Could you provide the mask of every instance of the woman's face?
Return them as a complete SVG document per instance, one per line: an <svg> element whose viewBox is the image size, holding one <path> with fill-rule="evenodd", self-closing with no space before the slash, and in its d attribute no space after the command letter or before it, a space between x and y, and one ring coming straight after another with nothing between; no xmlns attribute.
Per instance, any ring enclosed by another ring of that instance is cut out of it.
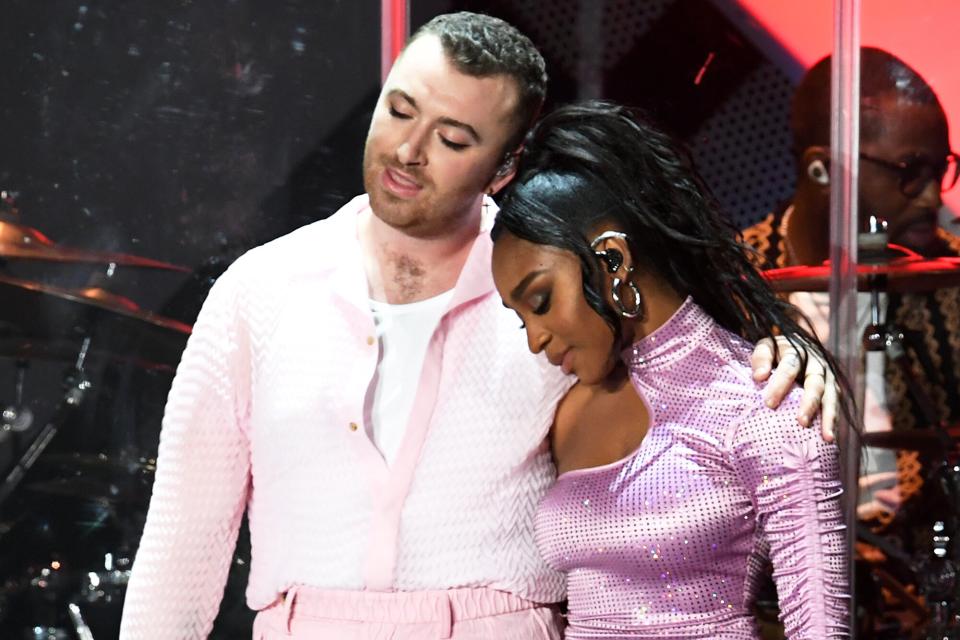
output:
<svg viewBox="0 0 960 640"><path fill-rule="evenodd" d="M614 368L619 356L614 349L613 331L587 303L582 291L582 273L579 259L571 252L547 245L538 245L504 232L496 242L493 253L493 274L496 286L506 306L518 314L526 331L529 350L535 354L543 351L552 364L562 367L565 373L573 373L585 384L596 384L606 379Z"/></svg>

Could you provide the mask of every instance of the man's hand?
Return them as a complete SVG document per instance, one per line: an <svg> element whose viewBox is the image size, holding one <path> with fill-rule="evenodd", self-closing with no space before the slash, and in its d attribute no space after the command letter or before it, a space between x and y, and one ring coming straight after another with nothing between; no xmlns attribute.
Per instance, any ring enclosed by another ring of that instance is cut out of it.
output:
<svg viewBox="0 0 960 640"><path fill-rule="evenodd" d="M759 382L770 379L764 391L764 400L770 408L778 407L797 379L802 361L797 351L784 336L776 336L776 344L768 338L762 339L757 345L751 357L754 379ZM834 430L838 405L838 388L832 372L826 367L826 363L815 354L808 352L806 369L803 384L803 394L797 419L800 424L806 427L811 425L818 409L821 413L822 438L828 442L833 442L835 437ZM779 365L773 370L774 348L779 356Z"/></svg>

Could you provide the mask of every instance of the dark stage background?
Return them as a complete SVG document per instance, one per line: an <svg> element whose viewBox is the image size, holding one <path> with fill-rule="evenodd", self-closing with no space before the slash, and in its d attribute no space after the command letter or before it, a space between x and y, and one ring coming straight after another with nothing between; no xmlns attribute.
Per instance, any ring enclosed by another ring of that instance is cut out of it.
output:
<svg viewBox="0 0 960 640"><path fill-rule="evenodd" d="M0 281L0 405L33 412L31 427L0 433L0 473L7 474L44 432L51 440L13 492L0 501L0 638L28 638L34 625L73 638L66 603L78 602L97 639L115 637L126 570L135 551L147 504L163 404L186 335L148 320L147 311L190 324L213 280L243 251L329 214L361 190L361 149L380 81L380 2L372 0L180 0L163 2L103 0L5 0L0 29L0 186L8 194L0 221L35 228L62 246L148 257L184 270L31 259L0 256L0 275L67 290L93 286L123 298L89 310L89 297L75 302L52 290L30 295L12 281ZM793 180L785 116L795 70L776 50L750 39L725 0L565 0L458 2L423 0L410 3L412 29L439 12L466 8L501 16L527 32L544 52L551 75L550 104L582 97L608 97L646 108L689 143L713 191L739 226L755 221L790 192ZM251 617L242 601L247 544L243 537L214 637L248 637ZM76 408L55 412L64 392L64 370L75 360L84 336L92 338L85 369L91 385ZM21 402L17 402L18 370L23 381ZM133 302L140 310L117 318Z"/></svg>

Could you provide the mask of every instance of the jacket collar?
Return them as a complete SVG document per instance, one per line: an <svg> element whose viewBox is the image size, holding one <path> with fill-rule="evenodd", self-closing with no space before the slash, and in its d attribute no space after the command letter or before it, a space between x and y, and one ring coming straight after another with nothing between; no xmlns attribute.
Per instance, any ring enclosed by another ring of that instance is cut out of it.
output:
<svg viewBox="0 0 960 640"><path fill-rule="evenodd" d="M330 227L324 232L339 240L331 243L332 285L335 293L350 304L369 312L368 293L369 289L358 232L358 222L361 214L369 209L369 197L364 194L353 199L329 219ZM490 233L498 208L493 199L485 195L482 208L480 229L457 280L447 311L489 294L495 290L491 269L491 262L493 245Z"/></svg>

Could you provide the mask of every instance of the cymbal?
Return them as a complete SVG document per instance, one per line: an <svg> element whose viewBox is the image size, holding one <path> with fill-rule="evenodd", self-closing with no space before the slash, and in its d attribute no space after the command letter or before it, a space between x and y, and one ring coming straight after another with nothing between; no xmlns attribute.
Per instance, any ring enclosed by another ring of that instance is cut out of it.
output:
<svg viewBox="0 0 960 640"><path fill-rule="evenodd" d="M131 357L160 365L176 365L191 331L190 325L140 309L133 301L97 288L76 290L37 283L0 274L0 327L13 327L7 333L7 338L29 340L32 344L48 341L79 345L84 337L91 337L91 348L124 357Z"/></svg>
<svg viewBox="0 0 960 640"><path fill-rule="evenodd" d="M19 224L0 220L0 259L19 259L74 263L114 264L121 266L161 269L185 272L191 271L184 267L151 259L128 254L87 250L63 246L55 243L38 230Z"/></svg>
<svg viewBox="0 0 960 640"><path fill-rule="evenodd" d="M47 453L40 455L36 462L34 477L40 476L41 478L23 486L27 491L44 494L112 502L130 502L142 500L153 477L156 460L128 455L74 452L70 453Z"/></svg>
<svg viewBox="0 0 960 640"><path fill-rule="evenodd" d="M156 470L156 459L141 457L135 457L128 455L112 455L97 453L71 452L73 453L46 453L40 456L35 464L39 468L55 468L65 472L88 474L128 474L132 475L151 474Z"/></svg>
<svg viewBox="0 0 960 640"><path fill-rule="evenodd" d="M861 445L887 449L902 449L922 451L936 451L944 449L944 440L940 433L933 429L916 429L907 431L889 431L867 432L860 435Z"/></svg>
<svg viewBox="0 0 960 640"><path fill-rule="evenodd" d="M109 502L139 502L145 499L144 487L138 481L130 482L111 482L96 478L88 478L81 475L67 478L57 478L33 482L23 485L24 489L29 492L57 496Z"/></svg>
<svg viewBox="0 0 960 640"><path fill-rule="evenodd" d="M0 328L0 359L73 363L78 359L81 346L77 340L57 339L38 339L21 336L18 328L14 327L11 335L4 335L4 331ZM89 363L110 361L130 364L141 369L169 373L175 372L175 364L154 362L130 354L111 352L93 347L86 352L85 362Z"/></svg>
<svg viewBox="0 0 960 640"><path fill-rule="evenodd" d="M918 256L906 256L893 259L886 264L856 264L857 285L858 291L870 291L876 286L883 291L898 293L914 293L927 292L946 287L960 286L960 257L925 258ZM774 290L780 292L809 291L829 291L830 265L826 263L818 266L795 266L769 270L762 274Z"/></svg>

